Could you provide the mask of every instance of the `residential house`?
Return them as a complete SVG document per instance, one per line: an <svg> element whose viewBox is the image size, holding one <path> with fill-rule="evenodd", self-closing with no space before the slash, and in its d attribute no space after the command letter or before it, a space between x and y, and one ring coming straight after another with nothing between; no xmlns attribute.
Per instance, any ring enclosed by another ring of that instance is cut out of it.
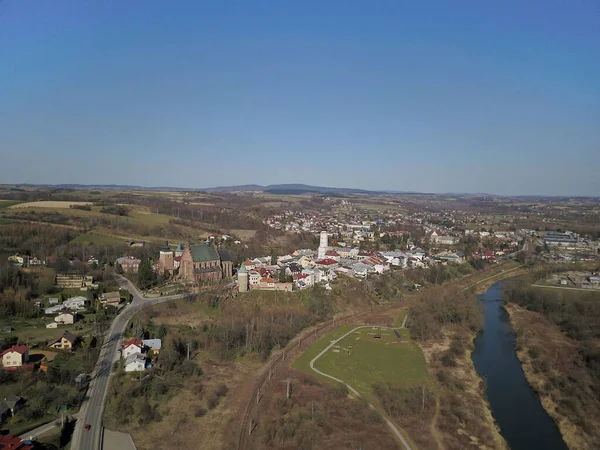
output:
<svg viewBox="0 0 600 450"><path fill-rule="evenodd" d="M255 270L248 271L248 275L250 288L251 290L253 286L257 286L260 282L261 278L261 276L259 272Z"/></svg>
<svg viewBox="0 0 600 450"><path fill-rule="evenodd" d="M131 355L138 353L143 353L145 348L142 340L135 338L129 338L124 344L122 351L122 356L125 360Z"/></svg>
<svg viewBox="0 0 600 450"><path fill-rule="evenodd" d="M58 323L56 322L52 322L46 325L47 330L48 329L54 329L58 328Z"/></svg>
<svg viewBox="0 0 600 450"><path fill-rule="evenodd" d="M125 362L124 364L126 373L127 372L140 371L144 371L146 364L146 357L141 353L133 353L125 358Z"/></svg>
<svg viewBox="0 0 600 450"><path fill-rule="evenodd" d="M7 349L0 354L2 358L2 363L4 368L16 368L20 367L28 361L29 357L28 347L25 345L16 345Z"/></svg>
<svg viewBox="0 0 600 450"><path fill-rule="evenodd" d="M70 331L65 331L62 336L57 339L52 343L48 346L57 349L69 350L73 350L76 346L78 342L79 338L75 335L69 332Z"/></svg>
<svg viewBox="0 0 600 450"><path fill-rule="evenodd" d="M48 301L49 304L52 305L58 305L59 303L59 298L49 298Z"/></svg>
<svg viewBox="0 0 600 450"><path fill-rule="evenodd" d="M101 302L103 305L118 306L121 300L120 293L117 291L113 292L103 293L101 296Z"/></svg>
<svg viewBox="0 0 600 450"><path fill-rule="evenodd" d="M65 313L57 315L54 319L54 321L59 324L74 324L74 323L77 319L77 313ZM47 328L49 328L48 325Z"/></svg>
<svg viewBox="0 0 600 450"><path fill-rule="evenodd" d="M57 306L52 306L44 309L44 314L49 315L53 315L58 313L64 310L66 308L62 305L55 305Z"/></svg>
<svg viewBox="0 0 600 450"><path fill-rule="evenodd" d="M161 339L155 338L157 339L148 339L142 340L142 344L146 347L153 351L155 355L159 353L162 347L162 343Z"/></svg>
<svg viewBox="0 0 600 450"><path fill-rule="evenodd" d="M77 296L68 299L63 302L62 306L67 309L74 310L84 309L89 300L85 297L81 296Z"/></svg>

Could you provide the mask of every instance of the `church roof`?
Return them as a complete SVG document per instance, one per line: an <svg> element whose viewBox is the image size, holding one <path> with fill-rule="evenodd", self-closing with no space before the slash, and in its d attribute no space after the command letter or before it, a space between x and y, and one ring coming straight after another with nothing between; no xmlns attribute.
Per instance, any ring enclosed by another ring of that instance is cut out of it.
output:
<svg viewBox="0 0 600 450"><path fill-rule="evenodd" d="M182 252L184 251L184 247L182 243L179 243L175 251L178 252Z"/></svg>
<svg viewBox="0 0 600 450"><path fill-rule="evenodd" d="M219 256L216 250L212 245L207 245L201 244L199 245L194 245L190 247L191 255L192 253L192 258L194 262L201 262L219 260Z"/></svg>
<svg viewBox="0 0 600 450"><path fill-rule="evenodd" d="M239 268L237 273L239 274L240 273L248 273L248 271L245 265L246 264L241 264L240 268Z"/></svg>

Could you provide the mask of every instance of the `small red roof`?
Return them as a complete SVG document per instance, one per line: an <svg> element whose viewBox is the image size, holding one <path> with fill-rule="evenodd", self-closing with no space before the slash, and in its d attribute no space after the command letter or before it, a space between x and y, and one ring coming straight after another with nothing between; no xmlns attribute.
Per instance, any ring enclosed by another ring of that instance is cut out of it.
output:
<svg viewBox="0 0 600 450"><path fill-rule="evenodd" d="M326 252L326 256L340 256L339 253L334 250L330 250Z"/></svg>
<svg viewBox="0 0 600 450"><path fill-rule="evenodd" d="M4 356L6 354L12 352L16 352L20 354L24 354L28 350L28 346L24 345L16 345L9 348L1 353L0 356Z"/></svg>
<svg viewBox="0 0 600 450"><path fill-rule="evenodd" d="M266 277L261 279L261 282L266 283L275 283L275 282L272 278L268 277Z"/></svg>
<svg viewBox="0 0 600 450"><path fill-rule="evenodd" d="M301 279L308 278L309 276L309 274L305 274L302 273L298 274L297 274L293 276L297 279Z"/></svg>
<svg viewBox="0 0 600 450"><path fill-rule="evenodd" d="M330 258L326 258L322 260L317 262L317 264L322 265L332 265L337 263L336 261Z"/></svg>
<svg viewBox="0 0 600 450"><path fill-rule="evenodd" d="M14 437L10 435L0 435L0 449L13 450L29 450L33 449L33 445L26 444L22 442L20 437Z"/></svg>
<svg viewBox="0 0 600 450"><path fill-rule="evenodd" d="M143 345L142 340L135 338L129 338L125 343L123 348L126 348L132 345L135 345L141 348L143 347Z"/></svg>

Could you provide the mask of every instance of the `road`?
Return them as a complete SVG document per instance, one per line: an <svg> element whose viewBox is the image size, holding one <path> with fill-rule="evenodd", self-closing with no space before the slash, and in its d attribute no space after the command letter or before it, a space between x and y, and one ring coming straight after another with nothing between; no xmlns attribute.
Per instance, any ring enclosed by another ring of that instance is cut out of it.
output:
<svg viewBox="0 0 600 450"><path fill-rule="evenodd" d="M106 335L92 378L88 387L87 395L78 414L79 418L74 431L71 447L74 450L99 450L101 443L101 425L105 399L114 361L118 361L119 355L118 349L128 321L138 312L144 308L171 300L182 298L190 294L183 294L149 299L145 299L127 279L117 276L118 282L121 288L128 289L133 296L133 301L122 309L118 316L114 319ZM90 431L84 431L84 424L90 424Z"/></svg>
<svg viewBox="0 0 600 450"><path fill-rule="evenodd" d="M555 286L547 285L533 284L532 287L545 288L557 289L564 290L583 291L588 292L600 292L600 290L599 289L589 288L578 288L562 286Z"/></svg>
<svg viewBox="0 0 600 450"><path fill-rule="evenodd" d="M21 439L32 440L48 432L55 428L57 423L60 425L60 420L54 420L34 429L20 436Z"/></svg>
<svg viewBox="0 0 600 450"><path fill-rule="evenodd" d="M360 393L351 386L342 380L332 376L319 370L314 367L315 362L336 344L355 331L364 328L372 328L376 327L382 329L386 329L393 330L394 328L370 325L358 326L349 331L342 336L336 339L331 341L329 345L310 361L310 366L312 370L321 375L343 384L357 397L361 397ZM394 434L401 442L406 450L412 450L410 445L402 435L399 430L393 422L387 418L383 412L379 411L387 424ZM370 402L368 406L372 409L377 410ZM403 328L408 316L406 315L402 326Z"/></svg>

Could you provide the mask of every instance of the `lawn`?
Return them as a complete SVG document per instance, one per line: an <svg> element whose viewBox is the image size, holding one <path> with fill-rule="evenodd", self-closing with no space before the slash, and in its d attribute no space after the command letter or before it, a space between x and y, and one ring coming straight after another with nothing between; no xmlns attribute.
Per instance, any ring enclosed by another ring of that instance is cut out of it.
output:
<svg viewBox="0 0 600 450"><path fill-rule="evenodd" d="M373 398L372 385L377 381L387 381L404 386L421 383L428 380L428 373L426 363L420 348L409 338L408 330L398 330L402 338L397 338L392 330L375 327L369 327L357 330L339 342L315 362L315 368L344 381L365 396ZM313 345L293 363L294 367L329 382L336 382L320 375L310 369L309 362L333 340L356 327L358 325L347 325L330 333ZM381 335L380 339L373 338L375 334Z"/></svg>

